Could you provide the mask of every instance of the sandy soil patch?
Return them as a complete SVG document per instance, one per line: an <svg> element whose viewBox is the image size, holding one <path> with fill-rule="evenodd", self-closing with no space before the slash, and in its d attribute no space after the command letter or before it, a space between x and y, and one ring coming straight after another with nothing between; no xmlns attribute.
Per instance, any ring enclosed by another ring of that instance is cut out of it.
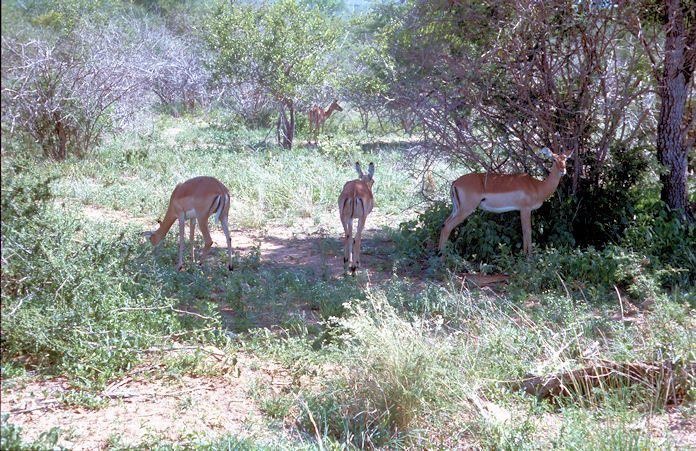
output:
<svg viewBox="0 0 696 451"><path fill-rule="evenodd" d="M75 450L105 449L116 444L136 444L148 441L186 441L198 436L212 438L229 434L262 437L269 433L256 400L250 398L249 391L253 384L262 384L267 389L278 392L289 385L289 379L277 364L265 362L261 365L254 357L243 353L236 353L236 364L222 357L222 351L218 350L208 358L221 359L206 368L215 372L214 376L195 377L187 374L175 377L153 376L152 370L163 365L159 360L140 365L123 378L112 383L99 396L108 400L108 406L95 410L66 405L59 400L69 389L69 384L63 379L29 382L21 386L10 389L3 388L1 412L10 414L10 423L21 427L24 441L36 440L41 433L59 426L63 431L61 444Z"/></svg>

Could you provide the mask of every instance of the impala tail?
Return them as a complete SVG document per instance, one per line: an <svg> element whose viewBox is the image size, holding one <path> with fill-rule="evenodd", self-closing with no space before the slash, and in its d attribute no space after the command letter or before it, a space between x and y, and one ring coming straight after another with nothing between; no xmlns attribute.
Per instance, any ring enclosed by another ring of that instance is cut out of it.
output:
<svg viewBox="0 0 696 451"><path fill-rule="evenodd" d="M452 217L456 216L459 210L458 206L460 202L459 201L459 197L458 195L456 186L452 183L451 189L451 193L450 193L453 206L453 210L450 216L451 217Z"/></svg>
<svg viewBox="0 0 696 451"><path fill-rule="evenodd" d="M230 200L229 195L227 193L218 195L215 199L212 210L215 212L215 221L219 223L221 222L221 216L224 211L229 204Z"/></svg>

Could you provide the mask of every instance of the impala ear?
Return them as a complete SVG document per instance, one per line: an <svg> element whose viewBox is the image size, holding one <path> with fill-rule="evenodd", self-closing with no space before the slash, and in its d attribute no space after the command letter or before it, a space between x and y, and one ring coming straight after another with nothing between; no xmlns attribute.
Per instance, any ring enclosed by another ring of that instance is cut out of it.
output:
<svg viewBox="0 0 696 451"><path fill-rule="evenodd" d="M369 163L368 172L368 178L372 179L373 177L375 168L373 163L371 162Z"/></svg>
<svg viewBox="0 0 696 451"><path fill-rule="evenodd" d="M357 161L355 166L360 179L362 179L363 175L363 173L361 169L359 161L358 163Z"/></svg>
<svg viewBox="0 0 696 451"><path fill-rule="evenodd" d="M566 159L570 158L574 153L574 149L572 150L568 153L565 156Z"/></svg>

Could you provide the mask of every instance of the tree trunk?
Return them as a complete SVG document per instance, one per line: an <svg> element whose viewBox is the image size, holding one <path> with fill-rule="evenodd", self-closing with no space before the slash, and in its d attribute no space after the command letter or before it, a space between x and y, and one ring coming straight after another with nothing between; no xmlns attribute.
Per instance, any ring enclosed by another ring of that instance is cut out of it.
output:
<svg viewBox="0 0 696 451"><path fill-rule="evenodd" d="M691 24L690 31L686 34L684 16L679 0L665 0L666 11L668 20L667 25L663 74L658 84L658 94L662 100L657 132L657 159L665 167L665 171L659 176L662 184L661 199L671 208L686 211L688 206L686 177L687 165L687 147L685 141L686 131L683 127L684 121L684 110L688 95L688 90L694 70L694 57L696 53L696 24Z"/></svg>
<svg viewBox="0 0 696 451"><path fill-rule="evenodd" d="M55 129L58 136L58 143L57 158L60 160L64 160L66 157L66 151L67 139L65 130L62 123L59 119L55 124Z"/></svg>
<svg viewBox="0 0 696 451"><path fill-rule="evenodd" d="M279 110L279 117L277 127L277 136L278 144L287 149L291 149L293 144L295 127L295 114L293 100L287 100L280 103ZM285 110L286 106L288 108L290 117L288 121Z"/></svg>

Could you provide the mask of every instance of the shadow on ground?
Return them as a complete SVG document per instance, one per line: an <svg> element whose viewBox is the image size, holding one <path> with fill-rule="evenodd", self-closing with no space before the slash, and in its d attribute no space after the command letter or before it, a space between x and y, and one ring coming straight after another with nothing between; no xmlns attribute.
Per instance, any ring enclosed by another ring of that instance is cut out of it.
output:
<svg viewBox="0 0 696 451"><path fill-rule="evenodd" d="M339 317L344 313L344 303L364 298L366 286L378 286L392 279L394 268L394 244L385 230L366 230L362 242L362 267L355 276L345 275L343 261L343 241L341 237L324 233L298 236L286 231L275 231L274 235L256 230L231 230L232 245L235 253L236 266L232 273L225 274L222 269L216 269L226 280L221 283L216 283L212 298L217 302L229 328L237 333L253 329L266 328L272 331L291 328L295 325L309 326L316 325L332 316ZM211 264L223 268L227 250L219 245L225 241L222 233L218 231L213 233L215 244L212 251Z"/></svg>

